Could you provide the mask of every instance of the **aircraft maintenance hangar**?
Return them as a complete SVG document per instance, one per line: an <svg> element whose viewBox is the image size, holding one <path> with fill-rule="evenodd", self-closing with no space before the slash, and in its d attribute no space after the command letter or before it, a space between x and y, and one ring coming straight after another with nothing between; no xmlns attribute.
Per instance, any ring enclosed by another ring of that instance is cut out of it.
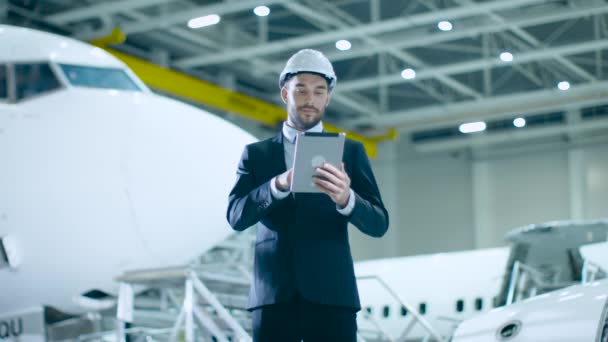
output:
<svg viewBox="0 0 608 342"><path fill-rule="evenodd" d="M500 341L608 342L608 217L608 0L0 0L0 341L56 342L61 341L444 341L465 342ZM320 319L304 327L301 316L277 319L273 327L296 321L294 339L260 334L261 311L273 305L302 302L357 311L352 338L316 334L328 330ZM306 151L306 139L332 139L329 144ZM298 170L305 167L319 177L299 181ZM338 143L335 163L330 154L344 132L348 141Z"/></svg>

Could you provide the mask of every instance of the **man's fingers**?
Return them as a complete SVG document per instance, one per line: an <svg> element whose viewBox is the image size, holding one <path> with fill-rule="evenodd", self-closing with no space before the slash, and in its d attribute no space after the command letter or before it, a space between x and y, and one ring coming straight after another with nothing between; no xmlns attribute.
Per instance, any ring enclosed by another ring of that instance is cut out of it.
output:
<svg viewBox="0 0 608 342"><path fill-rule="evenodd" d="M319 169L324 170L332 174L339 179L344 182L347 183L349 182L349 178L347 173L342 170L337 169L337 168L330 164L325 163L327 164L322 165L324 166L317 169ZM341 169L343 168L341 165Z"/></svg>
<svg viewBox="0 0 608 342"><path fill-rule="evenodd" d="M289 168L287 175L287 179L289 183L290 184L291 184L293 172L293 168L291 168L290 170Z"/></svg>
<svg viewBox="0 0 608 342"><path fill-rule="evenodd" d="M325 170L332 173L333 174L338 178L342 180L347 183L349 182L349 177L345 170L344 165L344 163L341 163L340 168L341 169L339 169L332 165L328 163L324 163L322 167L320 167L320 169Z"/></svg>
<svg viewBox="0 0 608 342"><path fill-rule="evenodd" d="M331 164L327 163L325 163L319 168L325 170L333 174L337 177L343 178L342 177L343 173L337 168Z"/></svg>
<svg viewBox="0 0 608 342"><path fill-rule="evenodd" d="M323 193L329 196L329 197L333 199L334 194L328 189L324 187L321 183L315 182L313 181L317 189L318 189Z"/></svg>
<svg viewBox="0 0 608 342"><path fill-rule="evenodd" d="M340 189L339 187L332 183L319 177L313 176L313 182L323 190L326 190L328 195L331 195L339 193Z"/></svg>
<svg viewBox="0 0 608 342"><path fill-rule="evenodd" d="M339 169L332 165L327 163L326 163L321 167L316 168L317 175L313 176L313 181L316 187L331 198L334 202L338 203L337 200L343 196L350 186L350 180L344 169L344 165L342 162Z"/></svg>
<svg viewBox="0 0 608 342"><path fill-rule="evenodd" d="M316 170L319 176L326 178L326 179L335 184L337 184L340 182L342 182L342 179L332 173L329 172L325 169L321 168L317 168Z"/></svg>

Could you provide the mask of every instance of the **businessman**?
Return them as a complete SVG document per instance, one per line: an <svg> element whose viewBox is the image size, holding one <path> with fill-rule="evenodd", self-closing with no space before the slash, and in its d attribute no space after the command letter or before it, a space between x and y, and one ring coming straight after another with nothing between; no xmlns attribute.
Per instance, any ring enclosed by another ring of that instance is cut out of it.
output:
<svg viewBox="0 0 608 342"><path fill-rule="evenodd" d="M293 55L287 62L279 78L280 94L286 106L288 117L281 130L275 137L246 146L238 166L236 183L230 192L227 219L234 230L241 231L257 223L257 236L255 246L254 277L250 292L249 308L252 312L254 341L275 341L286 342L307 341L356 342L356 312L361 310L348 237L348 222L371 237L382 237L387 230L389 223L388 214L384 206L368 158L361 143L346 139L342 163L338 168L326 163L316 170L319 176L312 180L321 193L290 193L295 139L298 132L323 132L322 119L337 81L331 62L318 50L304 49Z"/></svg>

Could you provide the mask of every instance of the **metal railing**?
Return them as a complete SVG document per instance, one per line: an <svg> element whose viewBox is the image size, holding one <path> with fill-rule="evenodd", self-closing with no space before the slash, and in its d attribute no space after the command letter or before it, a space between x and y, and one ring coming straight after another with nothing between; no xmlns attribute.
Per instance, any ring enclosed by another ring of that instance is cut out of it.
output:
<svg viewBox="0 0 608 342"><path fill-rule="evenodd" d="M185 323L185 342L195 342L194 333L194 318L196 318L201 327L207 329L215 337L218 342L228 342L228 338L209 316L207 315L196 305L198 296L202 297L217 313L219 318L236 334L239 342L246 342L252 340L250 336L219 301L216 297L203 283L194 271L189 271L185 286L185 294L184 303L172 332L170 342L176 341L181 326Z"/></svg>
<svg viewBox="0 0 608 342"><path fill-rule="evenodd" d="M166 340L171 332L171 328L152 328L134 327L136 328L123 329L116 329L123 333L123 336L129 335L131 342L152 342L158 339ZM89 342L112 341L125 341L124 337L117 338L117 331L111 330L113 331L104 331L82 335L75 338L54 341L57 342Z"/></svg>
<svg viewBox="0 0 608 342"><path fill-rule="evenodd" d="M213 283L226 281L231 282L237 281L232 277L217 275L189 267L183 268L142 270L127 273L117 278L122 287L129 287L133 285L160 286L162 290L158 305L160 310L167 311L170 307L177 308L177 315L167 340L171 342L177 341L194 342L204 337L210 340L214 338L218 342L236 341L240 342L251 341L251 337L220 301L216 295L211 292L201 279L203 277ZM117 313L118 320L124 322L131 322L133 318L133 297L133 291L119 291L119 309ZM180 288L183 283L183 299L181 303L175 292L165 287L168 286ZM119 324L118 341L124 341L125 331L120 329ZM241 277L245 275L239 271Z"/></svg>

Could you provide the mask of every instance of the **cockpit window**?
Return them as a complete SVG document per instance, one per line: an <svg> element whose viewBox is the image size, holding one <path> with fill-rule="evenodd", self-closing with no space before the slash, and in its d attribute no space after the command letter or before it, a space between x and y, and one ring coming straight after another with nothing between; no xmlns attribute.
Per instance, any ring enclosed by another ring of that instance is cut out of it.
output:
<svg viewBox="0 0 608 342"><path fill-rule="evenodd" d="M6 65L0 65L0 101L7 100L8 98L8 84L7 69Z"/></svg>
<svg viewBox="0 0 608 342"><path fill-rule="evenodd" d="M32 64L15 64L16 92L16 96L17 100L22 100L37 95L52 91L61 87L60 83L48 64L44 63L36 63Z"/></svg>
<svg viewBox="0 0 608 342"><path fill-rule="evenodd" d="M125 71L117 68L108 68L84 66L65 64L60 64L60 66L69 81L73 86L97 88L123 90L142 91L141 90Z"/></svg>

